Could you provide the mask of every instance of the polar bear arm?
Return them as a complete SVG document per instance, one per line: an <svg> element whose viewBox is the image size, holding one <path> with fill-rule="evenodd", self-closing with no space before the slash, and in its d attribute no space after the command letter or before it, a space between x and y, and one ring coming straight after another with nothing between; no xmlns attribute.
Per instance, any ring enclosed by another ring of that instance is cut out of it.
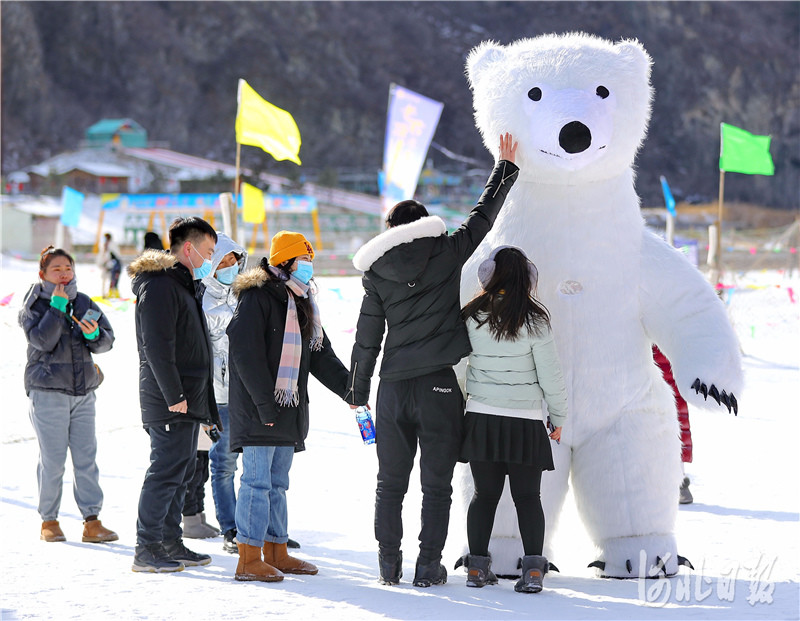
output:
<svg viewBox="0 0 800 621"><path fill-rule="evenodd" d="M385 315L382 302L375 288L366 276L362 279L365 291L358 320L354 346L352 352L350 373L348 379L348 385L349 391L345 400L354 405L364 405L369 399L371 380L380 350L385 329Z"/></svg>
<svg viewBox="0 0 800 621"><path fill-rule="evenodd" d="M681 395L693 405L704 407L718 407L711 399L706 400L690 388L697 377L708 386L715 385L720 393L724 390L729 394L740 395L743 383L740 347L723 303L697 269L678 251L650 232L644 231L641 259L640 299L643 325L648 336L660 348L672 365L676 382Z"/></svg>
<svg viewBox="0 0 800 621"><path fill-rule="evenodd" d="M463 223L452 235L448 236L448 241L456 254L461 265L465 263L491 229L509 191L518 177L519 169L515 164L505 160L500 160L495 166L488 179L484 190L476 205Z"/></svg>
<svg viewBox="0 0 800 621"><path fill-rule="evenodd" d="M546 335L532 338L531 351L533 357L539 384L543 392L552 424L556 427L562 426L566 420L567 414L567 391L555 343L552 332L548 330Z"/></svg>

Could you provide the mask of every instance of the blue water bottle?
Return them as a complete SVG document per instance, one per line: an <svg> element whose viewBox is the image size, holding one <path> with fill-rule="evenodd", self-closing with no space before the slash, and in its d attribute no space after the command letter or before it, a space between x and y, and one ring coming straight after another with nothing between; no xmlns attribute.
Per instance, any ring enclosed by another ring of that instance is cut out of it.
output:
<svg viewBox="0 0 800 621"><path fill-rule="evenodd" d="M369 408L365 406L360 406L355 409L356 418L363 440L365 444L375 444L375 430L374 425Z"/></svg>

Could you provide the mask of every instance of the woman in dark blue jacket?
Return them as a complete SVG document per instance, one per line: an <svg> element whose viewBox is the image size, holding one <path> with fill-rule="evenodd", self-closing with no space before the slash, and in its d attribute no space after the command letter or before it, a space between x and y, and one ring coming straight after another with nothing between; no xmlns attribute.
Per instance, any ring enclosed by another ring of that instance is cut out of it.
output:
<svg viewBox="0 0 800 621"><path fill-rule="evenodd" d="M108 321L87 295L78 292L74 272L74 260L66 251L49 246L42 254L40 260L39 282L33 285L26 296L19 320L28 340L27 361L24 377L25 389L30 401L29 414L39 442L40 456L37 471L39 498L38 510L42 519L41 539L48 541L66 541L57 519L62 495L64 469L68 447L72 456L74 472L74 497L84 520L83 542L98 542L117 541L118 535L104 527L98 518L103 498L96 461L95 410L95 390L101 382L100 369L93 363L92 354L110 351L114 340L113 331Z"/></svg>

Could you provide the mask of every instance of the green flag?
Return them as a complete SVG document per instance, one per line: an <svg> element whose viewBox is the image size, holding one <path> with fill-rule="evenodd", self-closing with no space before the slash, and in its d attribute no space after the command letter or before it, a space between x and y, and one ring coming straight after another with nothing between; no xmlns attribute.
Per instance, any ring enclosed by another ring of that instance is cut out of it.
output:
<svg viewBox="0 0 800 621"><path fill-rule="evenodd" d="M744 130L725 123L721 123L721 139L719 169L723 171L750 174L774 175L774 165L769 151L771 136L754 135Z"/></svg>

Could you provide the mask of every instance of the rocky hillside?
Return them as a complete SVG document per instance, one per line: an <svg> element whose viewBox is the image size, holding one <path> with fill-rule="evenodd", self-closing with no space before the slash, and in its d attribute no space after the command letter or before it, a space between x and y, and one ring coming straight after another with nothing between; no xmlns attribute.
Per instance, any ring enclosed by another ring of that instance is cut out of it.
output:
<svg viewBox="0 0 800 621"><path fill-rule="evenodd" d="M77 145L89 125L104 117L131 117L144 126L153 140L166 141L172 149L231 162L235 152L233 129L237 79L243 76L263 97L293 113L301 131L303 168L275 161L256 148L243 148L244 164L284 174L334 174L345 169L374 173L381 165L389 83L400 84L446 104L434 141L455 152L491 165L473 122L471 97L463 72L468 50L486 38L503 42L543 33L582 30L612 39L639 38L654 59L653 81L656 95L650 133L640 157L638 187L646 205L662 203L658 175L666 175L676 195L716 198L718 183L719 122L724 121L773 138L774 178L726 174L726 199L797 209L800 192L800 81L798 77L800 6L797 2L27 2L2 1L2 171L6 173ZM432 150L435 165L446 169L457 164Z"/></svg>

